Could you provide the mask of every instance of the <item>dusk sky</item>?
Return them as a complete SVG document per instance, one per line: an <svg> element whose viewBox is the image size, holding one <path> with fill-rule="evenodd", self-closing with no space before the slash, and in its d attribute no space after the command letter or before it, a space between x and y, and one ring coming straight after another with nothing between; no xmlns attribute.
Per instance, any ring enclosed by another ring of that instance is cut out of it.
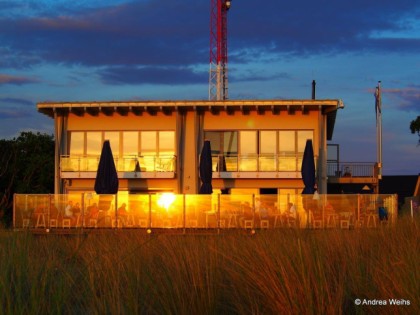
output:
<svg viewBox="0 0 420 315"><path fill-rule="evenodd" d="M359 0L279 1L233 0L228 16L229 99L309 99L311 95L311 81L317 80L317 99L342 99L346 107L338 112L332 143L339 143L341 161L376 162L376 134L374 88L382 80L383 153L384 175L417 175L420 171L420 148L417 135L410 132L409 125L420 113L420 0ZM210 0L137 0L0 0L0 138L14 138L22 131L38 131L53 134L53 120L37 112L36 102L96 101L208 99Z"/></svg>

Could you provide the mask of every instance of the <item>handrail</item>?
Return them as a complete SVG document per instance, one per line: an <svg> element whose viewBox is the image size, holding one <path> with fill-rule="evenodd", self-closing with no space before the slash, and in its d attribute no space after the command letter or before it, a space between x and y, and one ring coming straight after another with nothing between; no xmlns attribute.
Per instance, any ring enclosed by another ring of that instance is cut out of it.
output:
<svg viewBox="0 0 420 315"><path fill-rule="evenodd" d="M303 157L303 153L297 153L299 154L285 152L278 154L224 154L212 155L212 168L213 172L265 172L300 171ZM315 156L315 166L316 164L317 156Z"/></svg>
<svg viewBox="0 0 420 315"><path fill-rule="evenodd" d="M341 162L329 160L327 163L327 176L330 177L375 177L377 173L376 170L377 164L373 162Z"/></svg>
<svg viewBox="0 0 420 315"><path fill-rule="evenodd" d="M142 171L149 172L175 172L176 168L176 155L142 155L136 156L132 156L118 157L114 157L114 161L118 172L138 172ZM60 158L60 168L62 172L96 172L98 167L100 156L94 155L62 155Z"/></svg>

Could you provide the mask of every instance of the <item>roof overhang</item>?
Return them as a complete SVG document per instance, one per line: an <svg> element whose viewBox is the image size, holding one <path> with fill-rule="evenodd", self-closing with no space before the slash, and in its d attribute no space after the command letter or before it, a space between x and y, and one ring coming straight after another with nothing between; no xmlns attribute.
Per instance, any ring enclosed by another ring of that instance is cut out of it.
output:
<svg viewBox="0 0 420 315"><path fill-rule="evenodd" d="M141 115L146 112L151 115L155 115L160 112L166 115L170 115L174 112L199 111L200 112L208 111L216 114L222 111L232 114L239 112L247 114L254 110L259 114L270 112L277 115L283 112L291 114L300 111L305 114L311 111L320 111L327 116L327 139L330 140L333 132L337 110L344 107L343 102L338 99L317 100L309 99L307 100L229 100L219 101L197 100L161 101L120 101L98 102L43 102L37 104L37 110L41 113L53 118L55 115L62 116L71 113L80 116L87 115L96 116L100 113L109 116L116 114L124 116L130 113L137 115Z"/></svg>

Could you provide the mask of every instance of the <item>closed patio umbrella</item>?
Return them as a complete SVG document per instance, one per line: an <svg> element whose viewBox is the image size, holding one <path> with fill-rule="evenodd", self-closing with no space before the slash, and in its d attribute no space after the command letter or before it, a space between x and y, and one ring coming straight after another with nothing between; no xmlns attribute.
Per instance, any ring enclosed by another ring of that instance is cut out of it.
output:
<svg viewBox="0 0 420 315"><path fill-rule="evenodd" d="M211 147L210 142L209 140L205 140L200 157L200 159L199 172L202 183L201 188L200 186L199 194L212 194L213 191L211 182L212 180L212 166Z"/></svg>
<svg viewBox="0 0 420 315"><path fill-rule="evenodd" d="M112 152L109 140L104 140L103 146L98 167L94 188L95 192L98 194L117 194L119 185L118 176L114 161Z"/></svg>
<svg viewBox="0 0 420 315"><path fill-rule="evenodd" d="M302 161L301 170L302 179L305 186L301 194L305 195L314 194L316 190L315 187L316 182L315 173L315 169L314 154L313 149L312 140L308 139L306 142ZM303 196L303 205L307 213L307 228L310 224L309 219L310 211L315 209L309 209L313 207L312 202L312 198L307 198L310 196Z"/></svg>
<svg viewBox="0 0 420 315"><path fill-rule="evenodd" d="M314 154L313 149L312 140L308 139L305 146L302 162L301 171L302 179L305 186L301 194L314 194L316 181L315 174L315 169Z"/></svg>

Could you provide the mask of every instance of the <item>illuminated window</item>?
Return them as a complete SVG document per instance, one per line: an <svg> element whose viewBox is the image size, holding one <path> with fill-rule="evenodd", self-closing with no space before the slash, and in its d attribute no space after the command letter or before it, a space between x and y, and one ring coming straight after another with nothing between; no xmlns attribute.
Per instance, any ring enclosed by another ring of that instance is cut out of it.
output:
<svg viewBox="0 0 420 315"><path fill-rule="evenodd" d="M85 133L83 132L71 132L70 135L70 155L76 156L77 155L82 156L80 155L84 155L84 137Z"/></svg>
<svg viewBox="0 0 420 315"><path fill-rule="evenodd" d="M139 140L138 136L138 132L134 131L127 131L123 132L123 153L124 157L134 157L138 156L139 150L138 142Z"/></svg>
<svg viewBox="0 0 420 315"><path fill-rule="evenodd" d="M277 131L260 131L260 147L259 170L261 171L276 171L276 164L277 142Z"/></svg>
<svg viewBox="0 0 420 315"><path fill-rule="evenodd" d="M140 133L141 141L140 154L146 156L153 156L157 155L157 135L156 131L143 131Z"/></svg>
<svg viewBox="0 0 420 315"><path fill-rule="evenodd" d="M297 163L296 158L296 131L279 131L279 157L278 164L279 162L278 169L281 171L295 171Z"/></svg>
<svg viewBox="0 0 420 315"><path fill-rule="evenodd" d="M107 131L108 132L104 132L104 140L109 140L110 142L111 149L114 157L119 157L120 155L120 139L119 137L120 133L115 131L111 132Z"/></svg>
<svg viewBox="0 0 420 315"><path fill-rule="evenodd" d="M239 153L240 151L239 160L239 171L257 171L258 160L257 145L257 131L240 131L240 146Z"/></svg>
<svg viewBox="0 0 420 315"><path fill-rule="evenodd" d="M96 156L100 156L102 148L102 133L100 132L87 132L86 135L86 154L89 155Z"/></svg>
<svg viewBox="0 0 420 315"><path fill-rule="evenodd" d="M159 155L162 156L171 156L175 154L175 133L172 131L160 131L159 134Z"/></svg>

